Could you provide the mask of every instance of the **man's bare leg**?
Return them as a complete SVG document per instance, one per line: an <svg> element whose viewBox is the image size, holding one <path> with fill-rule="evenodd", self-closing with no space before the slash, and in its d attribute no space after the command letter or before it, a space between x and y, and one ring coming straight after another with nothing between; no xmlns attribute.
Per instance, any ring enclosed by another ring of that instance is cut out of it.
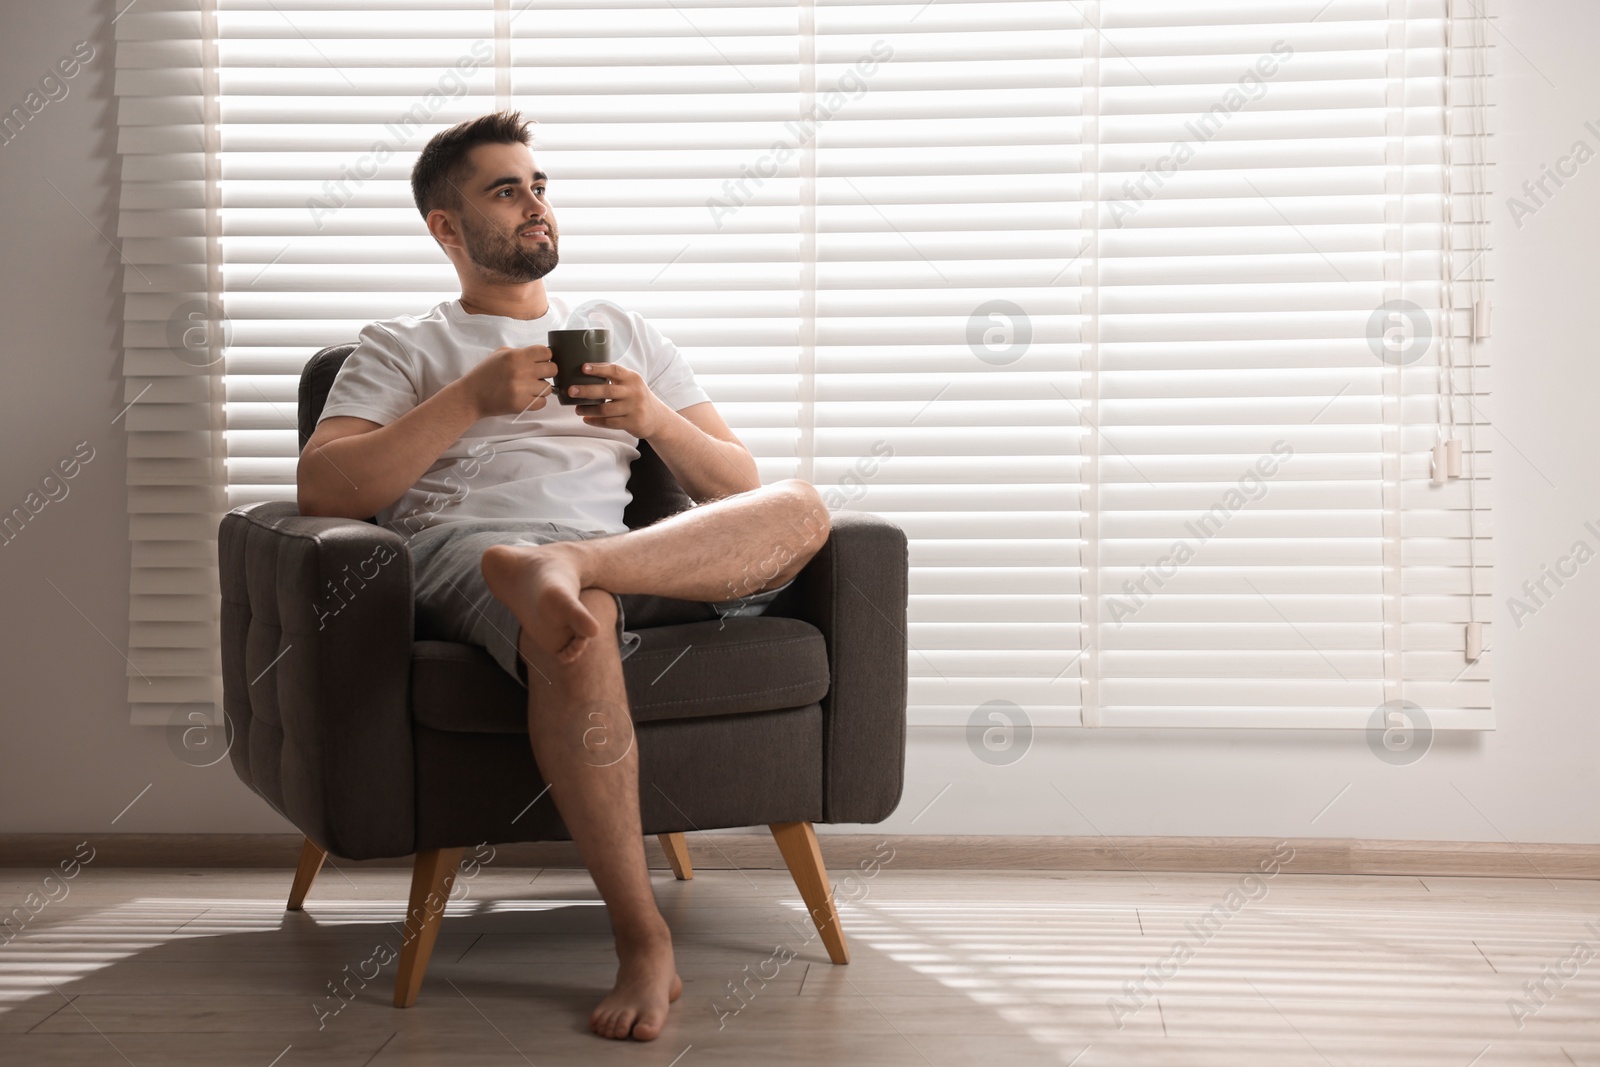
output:
<svg viewBox="0 0 1600 1067"><path fill-rule="evenodd" d="M789 581L825 542L829 528L827 508L809 483L788 481L700 506L639 531L591 540L534 546L495 546L484 553L481 567L492 592L514 612L522 626L518 645L529 666L529 723L535 758L609 910L620 962L616 986L591 1015L591 1028L600 1036L649 1040L659 1035L670 1002L682 992L672 956L670 933L654 902L644 858L638 794L638 760L615 635L616 605L610 593L647 593L711 601L729 600Z"/></svg>
<svg viewBox="0 0 1600 1067"><path fill-rule="evenodd" d="M648 593L693 600L721 601L749 595L792 579L825 541L829 530L828 509L810 483L792 479L695 507L641 530L597 539L532 546L495 546L484 553L482 567L491 590L517 614L532 642L564 663L572 663L605 628L582 604L579 593L595 587L614 593Z"/></svg>
<svg viewBox="0 0 1600 1067"><path fill-rule="evenodd" d="M529 730L535 759L561 814L605 902L613 930L619 967L613 990L592 1012L589 1025L597 1035L617 1039L654 1040L667 1019L669 1003L680 996L683 986L675 970L670 931L654 900L644 853L638 790L638 755L615 636L615 603L610 594L592 588L581 593L582 604L602 627L581 659L567 665L528 639L526 621L519 645L529 668Z"/></svg>

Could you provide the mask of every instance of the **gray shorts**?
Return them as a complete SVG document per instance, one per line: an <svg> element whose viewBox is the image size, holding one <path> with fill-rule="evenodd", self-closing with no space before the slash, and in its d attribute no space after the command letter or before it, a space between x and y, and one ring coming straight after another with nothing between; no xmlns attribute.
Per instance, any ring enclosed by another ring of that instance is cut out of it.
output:
<svg viewBox="0 0 1600 1067"><path fill-rule="evenodd" d="M547 522L520 520L461 520L424 529L409 537L415 583L416 637L482 645L517 682L525 684L518 647L520 624L509 608L493 596L481 573L481 557L491 545L528 545L616 536ZM788 584L725 601L701 602L648 594L613 594L618 607L616 624L620 657L626 659L641 644L639 635L626 628L628 624L641 628L761 614Z"/></svg>

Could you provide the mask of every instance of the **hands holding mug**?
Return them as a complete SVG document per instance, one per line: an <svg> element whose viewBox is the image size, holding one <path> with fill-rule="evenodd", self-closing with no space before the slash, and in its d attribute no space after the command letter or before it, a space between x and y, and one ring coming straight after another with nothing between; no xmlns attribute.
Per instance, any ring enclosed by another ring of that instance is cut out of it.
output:
<svg viewBox="0 0 1600 1067"><path fill-rule="evenodd" d="M638 373L612 362L612 331L604 328L577 328L550 331L548 338L558 370L555 381L559 403L577 406L577 413L587 424L622 430L639 438L646 438L656 433L667 410Z"/></svg>
<svg viewBox="0 0 1600 1067"><path fill-rule="evenodd" d="M668 410L636 371L610 362L608 330L551 330L551 346L499 347L461 380L480 418L501 415L521 416L544 407L553 392L562 405L576 405L576 413L589 425L619 429L641 439L656 434Z"/></svg>

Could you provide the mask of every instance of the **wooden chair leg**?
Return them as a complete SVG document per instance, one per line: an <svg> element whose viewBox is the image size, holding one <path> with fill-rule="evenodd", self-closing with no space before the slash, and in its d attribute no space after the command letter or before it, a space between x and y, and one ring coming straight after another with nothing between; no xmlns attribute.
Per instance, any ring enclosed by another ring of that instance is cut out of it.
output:
<svg viewBox="0 0 1600 1067"><path fill-rule="evenodd" d="M322 867L328 853L306 837L304 842L286 907L290 911L302 910L304 901L314 880Z"/></svg>
<svg viewBox="0 0 1600 1067"><path fill-rule="evenodd" d="M665 833L658 835L658 840L669 862L677 880L692 880L693 871L684 833Z"/></svg>
<svg viewBox="0 0 1600 1067"><path fill-rule="evenodd" d="M833 963L848 964L849 955L818 842L811 822L770 823L774 837Z"/></svg>
<svg viewBox="0 0 1600 1067"><path fill-rule="evenodd" d="M435 944L451 889L464 848L446 848L419 852L415 857L410 897L406 914L394 1000L395 1007L407 1008L415 1003Z"/></svg>

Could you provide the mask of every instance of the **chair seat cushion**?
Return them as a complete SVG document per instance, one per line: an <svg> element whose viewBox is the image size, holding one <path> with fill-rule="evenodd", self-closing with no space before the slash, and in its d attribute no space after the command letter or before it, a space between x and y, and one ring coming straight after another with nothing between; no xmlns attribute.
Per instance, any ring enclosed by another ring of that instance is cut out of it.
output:
<svg viewBox="0 0 1600 1067"><path fill-rule="evenodd" d="M823 699L829 688L828 656L822 634L809 623L796 619L765 615L640 629L641 644L622 665L633 719L642 722L767 711L804 706ZM412 709L415 722L439 730L456 732L526 734L526 692L480 647L452 642L416 641L412 650Z"/></svg>

